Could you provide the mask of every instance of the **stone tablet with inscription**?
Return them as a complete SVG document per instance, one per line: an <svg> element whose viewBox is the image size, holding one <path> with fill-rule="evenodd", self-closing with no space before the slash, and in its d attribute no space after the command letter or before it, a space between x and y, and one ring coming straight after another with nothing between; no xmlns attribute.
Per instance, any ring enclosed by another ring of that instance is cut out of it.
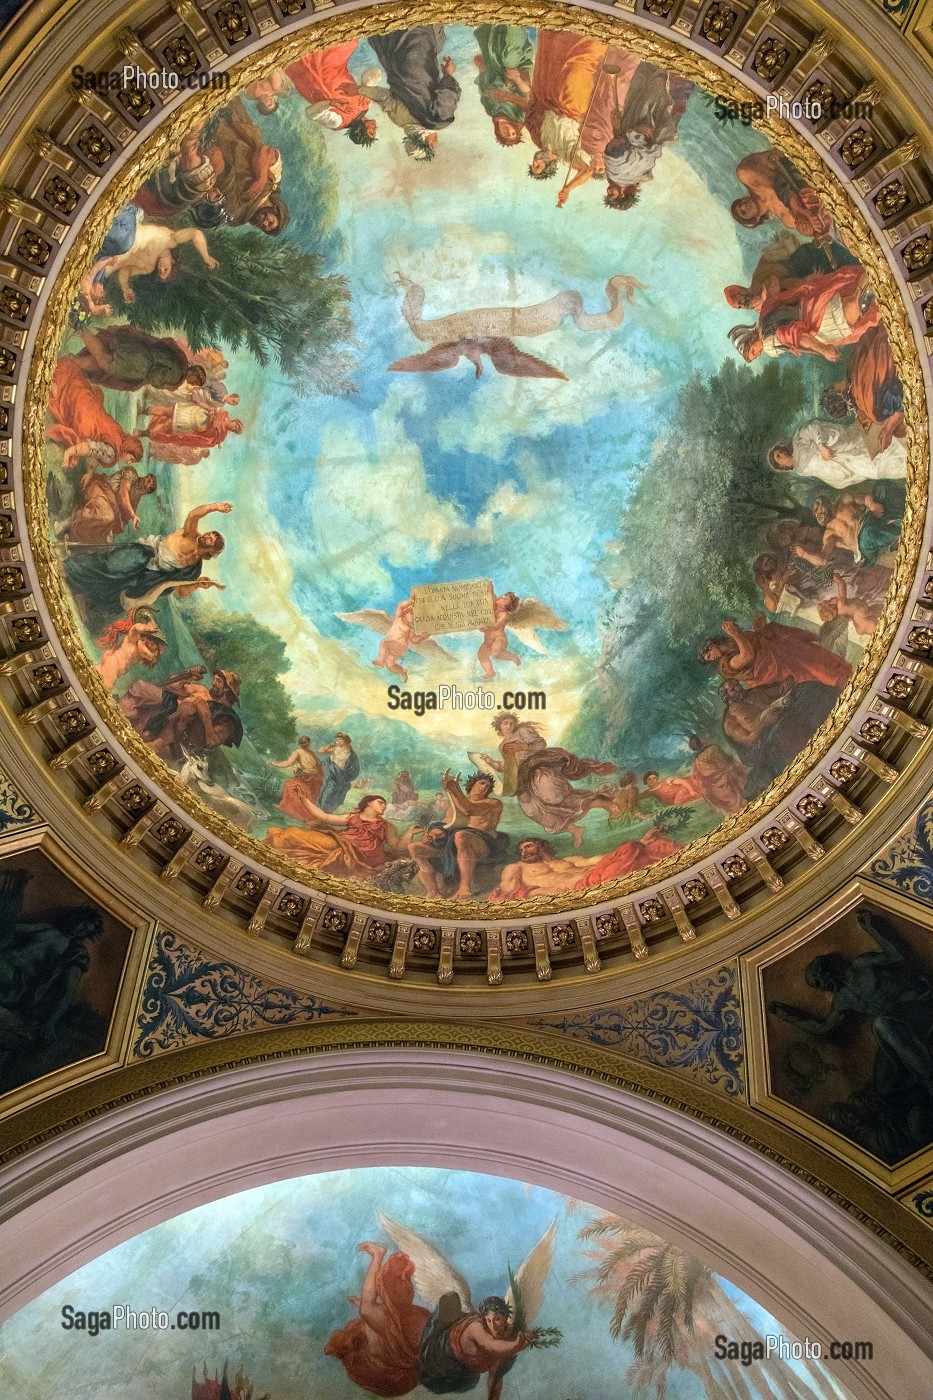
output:
<svg viewBox="0 0 933 1400"><path fill-rule="evenodd" d="M414 605L414 625L418 631L434 634L468 631L491 626L494 621L494 593L492 583L489 579L472 580L416 585L411 592Z"/></svg>

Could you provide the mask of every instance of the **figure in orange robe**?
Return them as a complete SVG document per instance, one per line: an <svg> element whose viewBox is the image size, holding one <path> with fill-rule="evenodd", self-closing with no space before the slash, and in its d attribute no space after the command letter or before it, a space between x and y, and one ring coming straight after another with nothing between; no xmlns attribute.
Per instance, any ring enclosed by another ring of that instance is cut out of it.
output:
<svg viewBox="0 0 933 1400"><path fill-rule="evenodd" d="M608 144L614 139L613 114L624 111L626 100L633 76L641 61L638 56L614 46L609 46L602 61L609 67L617 67L619 71L617 75L606 74L598 79L591 106L582 131L581 148L591 156L602 157Z"/></svg>
<svg viewBox="0 0 933 1400"><path fill-rule="evenodd" d="M558 117L568 118L579 125L585 117L601 67L607 53L607 45L571 32L540 30L538 39L526 125L537 146L542 147L551 144L542 135L542 124L548 112Z"/></svg>
<svg viewBox="0 0 933 1400"><path fill-rule="evenodd" d="M126 433L105 409L102 389L88 381L73 355L60 356L55 369L48 411L55 422L47 429L47 436L66 450L66 466L76 466L76 455L69 450L87 444L103 465L112 465L120 461L140 461L144 452L139 437Z"/></svg>
<svg viewBox="0 0 933 1400"><path fill-rule="evenodd" d="M329 47L321 52L311 53L286 66L285 71L299 94L310 104L326 103L329 109L340 121L333 124L333 130L347 129L356 119L364 116L370 105L369 99L358 92L356 82L348 70L348 60L359 45L355 39ZM326 120L325 125L331 126L332 122Z"/></svg>
<svg viewBox="0 0 933 1400"><path fill-rule="evenodd" d="M389 858L386 845L394 840L393 830L381 816L386 804L383 798L369 797L363 799L357 810L349 814L337 816L321 812L312 805L305 807L302 818L306 823L316 819L320 825L308 828L291 827L285 828L272 827L267 832L265 842L297 862L346 877L366 878L386 864ZM377 802L377 814L366 815L367 811Z"/></svg>
<svg viewBox="0 0 933 1400"><path fill-rule="evenodd" d="M728 815L740 810L746 800L745 792L749 769L738 759L717 746L710 744L698 734L689 739L690 748L694 752L693 777L704 799L721 814Z"/></svg>

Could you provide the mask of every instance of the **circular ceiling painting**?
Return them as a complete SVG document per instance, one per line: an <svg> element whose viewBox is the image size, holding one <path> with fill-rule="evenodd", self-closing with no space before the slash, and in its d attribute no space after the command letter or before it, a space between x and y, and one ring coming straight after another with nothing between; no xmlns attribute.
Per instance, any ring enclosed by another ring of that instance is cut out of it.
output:
<svg viewBox="0 0 933 1400"><path fill-rule="evenodd" d="M495 903L540 895L589 898L731 821L786 773L828 719L867 650L888 590L904 512L907 456L901 385L879 305L878 256L849 208L810 169L802 141L788 158L728 102L636 51L571 32L489 25L410 28L302 53L212 106L146 162L130 200L108 211L109 228L74 297L44 407L49 542L82 649L110 697L114 728L178 774L170 790L259 841L278 864L398 896Z"/></svg>

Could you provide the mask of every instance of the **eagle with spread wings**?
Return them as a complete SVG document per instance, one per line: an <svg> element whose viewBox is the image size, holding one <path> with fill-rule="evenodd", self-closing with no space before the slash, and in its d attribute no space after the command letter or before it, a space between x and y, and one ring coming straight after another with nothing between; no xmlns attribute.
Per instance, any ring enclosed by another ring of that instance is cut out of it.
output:
<svg viewBox="0 0 933 1400"><path fill-rule="evenodd" d="M323 1352L340 1360L349 1376L360 1388L380 1397L403 1396L422 1385L433 1394L451 1394L473 1389L485 1374L488 1400L500 1399L504 1378L523 1350L558 1345L562 1337L558 1329L530 1327L541 1307L556 1236L555 1220L514 1273L509 1267L509 1285L503 1296L489 1296L474 1306L468 1282L435 1245L408 1228L380 1214L380 1225L397 1249L391 1255L386 1246L365 1241L358 1249L370 1257L360 1296L349 1298L359 1314L344 1328L332 1334ZM429 1305L425 1308L414 1301L416 1295Z"/></svg>

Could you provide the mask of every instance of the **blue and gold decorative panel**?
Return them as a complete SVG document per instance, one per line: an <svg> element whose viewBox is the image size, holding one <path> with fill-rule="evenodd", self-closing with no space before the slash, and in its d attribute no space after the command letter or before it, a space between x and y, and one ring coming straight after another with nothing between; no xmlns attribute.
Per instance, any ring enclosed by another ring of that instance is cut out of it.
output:
<svg viewBox="0 0 933 1400"><path fill-rule="evenodd" d="M744 1094L744 1044L742 1020L734 967L725 964L713 973L676 987L603 1007L534 1021L535 1027L553 1031L625 1054L653 1065L686 1072L705 1086L734 1098Z"/></svg>
<svg viewBox="0 0 933 1400"><path fill-rule="evenodd" d="M42 824L42 819L29 802L22 796L2 770L0 770L0 838L10 831Z"/></svg>
<svg viewBox="0 0 933 1400"><path fill-rule="evenodd" d="M926 1189L913 1193L909 1198L909 1203L915 1212L930 1225L933 1226L933 1190Z"/></svg>
<svg viewBox="0 0 933 1400"><path fill-rule="evenodd" d="M355 1016L356 1011L342 1006L331 1007L318 998L273 985L230 962L211 960L208 956L170 931L161 931L148 967L141 1003L134 1054L142 1058L183 1047L194 1042L253 1031Z"/></svg>
<svg viewBox="0 0 933 1400"><path fill-rule="evenodd" d="M921 806L915 818L896 838L893 842L874 859L865 872L871 878L903 894L929 904L933 904L933 799Z"/></svg>
<svg viewBox="0 0 933 1400"><path fill-rule="evenodd" d="M876 0L880 7L899 28L905 28L919 6L919 0Z"/></svg>

